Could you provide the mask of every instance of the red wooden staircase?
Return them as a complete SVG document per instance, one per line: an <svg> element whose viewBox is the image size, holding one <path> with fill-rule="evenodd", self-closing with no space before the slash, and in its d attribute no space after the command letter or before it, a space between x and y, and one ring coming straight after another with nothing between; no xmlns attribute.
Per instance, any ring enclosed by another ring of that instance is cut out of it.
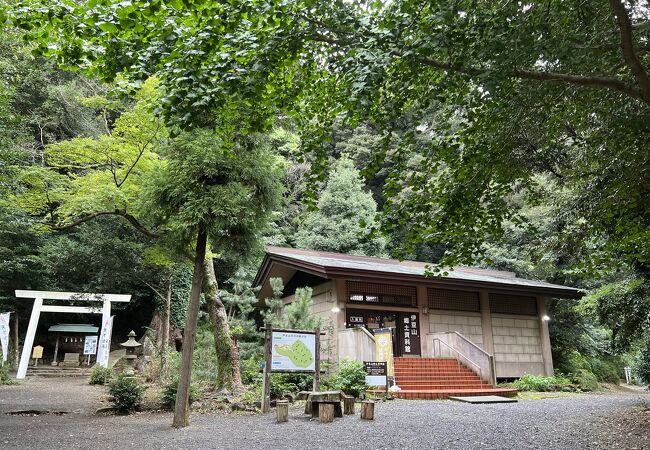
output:
<svg viewBox="0 0 650 450"><path fill-rule="evenodd" d="M402 389L396 396L406 399L443 399L453 396L495 395L512 396L516 394L516 389L496 388L480 378L477 374L455 359L447 358L394 358L394 368L396 384Z"/></svg>

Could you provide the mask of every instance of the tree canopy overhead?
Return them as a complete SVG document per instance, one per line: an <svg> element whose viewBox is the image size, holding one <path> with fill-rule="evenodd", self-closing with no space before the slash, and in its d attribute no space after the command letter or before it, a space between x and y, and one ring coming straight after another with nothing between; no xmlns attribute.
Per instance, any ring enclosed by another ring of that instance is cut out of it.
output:
<svg viewBox="0 0 650 450"><path fill-rule="evenodd" d="M647 192L650 85L648 74L648 11L641 2L603 1L488 2L478 6L470 0L423 2L408 0L390 2L238 1L231 2L181 1L90 1L86 2L26 0L11 10L12 23L27 30L41 53L56 57L63 66L87 69L108 81L119 75L133 84L158 74L164 91L160 107L168 122L187 127L218 123L220 127L236 127L239 133L267 128L280 108L295 113L303 133L303 147L320 150L332 120L341 114L349 120L369 120L387 131L399 125L411 129L402 146L406 151L415 144L415 134L426 134L429 143L416 149L424 157L418 170L406 171L398 159L385 187L389 197L405 191L409 194L385 203L386 227L409 224L408 242L443 242L448 244L447 261L467 263L481 257L485 236L501 234L506 220L521 220L507 198L524 190L533 202L540 195L533 175L541 171L555 176L559 190L572 189L561 201L564 227L575 239L577 248L587 248L605 234L608 244L584 253L588 267L595 269L621 260L646 267L649 245ZM369 170L380 165L386 153L379 149Z"/></svg>

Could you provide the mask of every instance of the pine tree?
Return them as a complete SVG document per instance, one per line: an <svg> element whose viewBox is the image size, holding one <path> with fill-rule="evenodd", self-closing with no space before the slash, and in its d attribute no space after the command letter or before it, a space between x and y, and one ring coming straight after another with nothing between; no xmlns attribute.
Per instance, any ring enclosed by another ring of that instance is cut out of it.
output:
<svg viewBox="0 0 650 450"><path fill-rule="evenodd" d="M372 233L377 209L377 205L369 192L364 191L364 184L359 172L348 157L344 156L337 162L319 199L317 211L309 212L300 226L296 238L296 243L299 248L376 256L380 256L383 252L385 244L384 239Z"/></svg>

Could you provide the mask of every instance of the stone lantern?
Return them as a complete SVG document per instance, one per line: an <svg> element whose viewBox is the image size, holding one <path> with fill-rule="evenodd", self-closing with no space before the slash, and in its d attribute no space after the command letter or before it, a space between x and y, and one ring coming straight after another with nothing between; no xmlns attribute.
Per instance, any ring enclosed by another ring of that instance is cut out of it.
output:
<svg viewBox="0 0 650 450"><path fill-rule="evenodd" d="M135 340L136 333L132 330L128 335L128 340L120 344L126 351L126 355L124 358L126 361L126 367L124 373L127 376L134 376L135 374L134 369L135 361L137 358L136 349L142 345Z"/></svg>

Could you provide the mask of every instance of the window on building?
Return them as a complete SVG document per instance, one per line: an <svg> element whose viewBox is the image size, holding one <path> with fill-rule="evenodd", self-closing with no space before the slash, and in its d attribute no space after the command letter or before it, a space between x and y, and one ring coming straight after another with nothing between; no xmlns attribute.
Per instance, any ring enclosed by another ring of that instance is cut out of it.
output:
<svg viewBox="0 0 650 450"><path fill-rule="evenodd" d="M433 288L427 289L428 305L430 309L465 311L479 312L480 310L479 292L474 292Z"/></svg>
<svg viewBox="0 0 650 450"><path fill-rule="evenodd" d="M416 288L413 286L407 286L359 282L348 281L346 284L347 298L349 302L360 302L372 304L400 305L401 306L416 306Z"/></svg>
<svg viewBox="0 0 650 450"><path fill-rule="evenodd" d="M537 306L535 297L525 296L510 294L497 294L491 293L489 297L490 301L490 309L492 313L537 316Z"/></svg>

